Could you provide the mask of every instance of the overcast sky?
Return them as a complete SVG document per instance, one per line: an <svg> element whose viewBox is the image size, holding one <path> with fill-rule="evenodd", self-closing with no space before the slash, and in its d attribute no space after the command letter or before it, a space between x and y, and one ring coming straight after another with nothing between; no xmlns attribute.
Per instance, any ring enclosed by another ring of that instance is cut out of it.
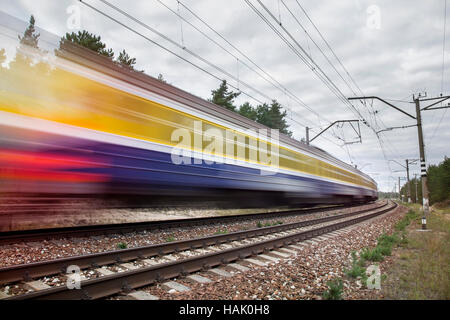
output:
<svg viewBox="0 0 450 320"><path fill-rule="evenodd" d="M414 104L395 100L412 101L412 95L426 90L428 97L450 94L450 43L446 43L443 68L444 0L416 1L349 0L345 1L291 0L263 0L261 1L304 50L346 97L365 94L379 96L415 115ZM187 52L119 13L98 0L86 0L87 3L110 15L153 40L243 90L237 102L248 101L254 105L259 103L244 94L246 93L259 100L276 99L288 110L290 128L297 140L305 137L305 125L311 126L316 133L335 120L356 119L355 111L347 104L338 99L310 68L293 52L243 0L216 1L182 0L178 7L176 0L144 0L134 1L110 0L111 3L237 78L233 79L200 61ZM144 69L147 74L157 76L160 72L168 82L184 90L206 99L221 82L77 1L69 0L58 1L28 0L12 1L0 0L2 11L26 22L33 13L38 27L59 36L69 32L85 29L101 36L103 41L117 53L123 49L137 59L137 69ZM398 176L405 176L404 168L393 162L386 161L392 159L404 164L405 159L419 159L417 127L380 132L381 144L371 129L361 125L362 143L343 145L343 140L350 142L357 140L355 133L348 124L340 128L336 127L312 143L342 160L356 165L375 179L381 191L392 191ZM437 164L449 155L450 131L450 111L443 110L422 112L426 150L427 164ZM414 124L414 120L377 101L364 107L359 101L353 101L354 106L375 130ZM246 64L257 70L249 61L189 12L186 7L195 13L279 83L275 86L244 65ZM165 4L231 52L234 57L212 42L161 4ZM302 6L345 67L345 72L298 5ZM272 24L276 22L256 0L251 2ZM419 165L411 165L411 177L420 172ZM290 97L279 84L295 96ZM285 6L289 8L300 24L292 16ZM278 26L283 35L291 41L282 29ZM447 22L447 39L450 30ZM255 89L266 95L261 96ZM350 79L350 75L360 89Z"/></svg>

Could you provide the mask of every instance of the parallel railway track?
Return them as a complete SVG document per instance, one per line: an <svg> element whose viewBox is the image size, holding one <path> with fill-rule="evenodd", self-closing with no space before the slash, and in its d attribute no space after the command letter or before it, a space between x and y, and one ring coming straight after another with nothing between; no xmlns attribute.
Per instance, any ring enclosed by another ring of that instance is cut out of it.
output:
<svg viewBox="0 0 450 320"><path fill-rule="evenodd" d="M100 253L17 266L0 269L0 277L2 283L9 282L51 274L60 273L69 265L77 265L82 269L139 259L143 259L202 248L258 237L262 239L249 243L226 249L216 250L205 254L201 254L191 257L144 267L137 269L113 274L89 280L82 281L80 290L70 290L64 286L59 286L11 297L8 299L98 299L146 285L224 264L241 259L266 251L271 250L355 224L382 214L391 210L397 206L387 203L378 207L351 213L276 226L242 231L220 235L148 246L117 251ZM316 228L297 230L306 226L322 225ZM335 220L340 220L336 223L326 224Z"/></svg>
<svg viewBox="0 0 450 320"><path fill-rule="evenodd" d="M242 221L246 220L274 218L310 214L318 212L324 212L356 206L356 204L351 205L340 205L327 207L304 209L297 209L285 211L236 215L208 217L179 219L175 219L162 221L138 222L118 224L89 225L85 226L37 229L0 232L0 245L22 242L36 241L63 238L72 237L83 237L113 234L122 234L127 233L179 227L197 226L217 223ZM0 214L0 221L2 218L2 214Z"/></svg>

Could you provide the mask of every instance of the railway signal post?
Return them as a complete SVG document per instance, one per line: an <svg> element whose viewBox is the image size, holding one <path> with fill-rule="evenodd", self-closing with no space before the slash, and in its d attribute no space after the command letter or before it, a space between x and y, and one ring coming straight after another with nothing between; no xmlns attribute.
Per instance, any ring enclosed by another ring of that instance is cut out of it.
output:
<svg viewBox="0 0 450 320"><path fill-rule="evenodd" d="M422 229L425 230L426 228L426 218L429 213L429 194L427 184L426 164L425 155L421 115L421 111L426 111L439 109L450 108L450 103L446 105L442 106L433 107L445 101L450 98L450 96L443 96L442 94L438 97L426 98L426 93L423 95L419 93L417 97L413 94L413 102L416 108L416 117L410 114L381 98L375 96L359 97L351 97L347 100L357 100L376 99L404 114L411 118L416 120L417 124L418 132L419 147L421 171L422 183L423 206ZM431 101L435 100L439 100L421 108L420 106L420 102Z"/></svg>

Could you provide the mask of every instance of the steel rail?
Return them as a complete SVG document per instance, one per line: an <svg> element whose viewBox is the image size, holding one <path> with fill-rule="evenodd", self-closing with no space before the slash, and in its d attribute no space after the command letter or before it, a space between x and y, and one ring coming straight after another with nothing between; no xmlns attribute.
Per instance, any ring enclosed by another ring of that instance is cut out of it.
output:
<svg viewBox="0 0 450 320"><path fill-rule="evenodd" d="M166 228L196 226L201 225L245 220L258 218L262 219L283 217L287 216L309 214L322 211L324 212L357 206L362 204L354 204L350 205L340 205L328 207L305 209L297 209L284 211L263 213L257 213L237 215L207 217L195 218L176 219L160 221L137 222L118 224L109 224L53 228L24 230L0 232L0 245L21 242L44 240L73 237L83 237L105 235L118 233L120 234L150 230L164 229ZM1 220L3 214L0 214L0 222Z"/></svg>
<svg viewBox="0 0 450 320"><path fill-rule="evenodd" d="M378 207L361 210L356 212L297 222L229 233L209 236L192 239L176 241L137 247L133 248L95 253L79 256L75 256L39 262L16 265L0 268L0 284L4 284L11 283L23 280L28 281L34 278L42 277L66 272L68 266L72 265L76 265L81 269L112 264L119 262L125 262L138 259L148 258L192 249L203 248L214 245L251 238L322 223L346 218L386 207L388 202Z"/></svg>
<svg viewBox="0 0 450 320"><path fill-rule="evenodd" d="M81 299L98 299L122 292L128 292L136 288L145 286L153 283L199 271L245 258L253 255L285 246L349 226L372 218L394 209L399 205L396 203L388 208L363 216L311 230L301 232L243 246L193 257L181 260L119 273L95 279L83 281L80 289L69 289L65 286L61 286L7 298L6 300L24 300L45 299L58 300Z"/></svg>

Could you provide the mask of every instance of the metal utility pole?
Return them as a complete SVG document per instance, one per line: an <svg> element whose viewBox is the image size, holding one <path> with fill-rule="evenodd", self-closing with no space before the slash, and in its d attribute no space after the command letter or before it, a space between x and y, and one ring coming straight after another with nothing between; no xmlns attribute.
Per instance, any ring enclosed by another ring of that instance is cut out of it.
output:
<svg viewBox="0 0 450 320"><path fill-rule="evenodd" d="M308 146L310 142L309 137L309 129L311 128L307 127L306 128L306 143Z"/></svg>
<svg viewBox="0 0 450 320"><path fill-rule="evenodd" d="M409 170L409 163L408 159L405 160L406 164L407 180L407 184L408 190L407 188L408 196L408 203L411 203L411 191L410 187Z"/></svg>
<svg viewBox="0 0 450 320"><path fill-rule="evenodd" d="M403 177L398 177L398 189L399 197L400 201L404 202L403 199L404 195L401 195L401 182L402 178L404 180L407 178Z"/></svg>
<svg viewBox="0 0 450 320"><path fill-rule="evenodd" d="M443 102L450 98L450 96L443 96L431 98L423 99L419 98L426 97L426 93L423 97L420 93L416 98L413 94L413 102L416 107L416 115L415 117L407 112L386 101L381 98L375 96L361 97L352 97L347 99L353 100L376 99L384 103L411 118L416 120L417 123L419 146L422 183L423 206L422 229L426 230L426 218L429 213L429 195L427 185L426 165L424 145L422 128L421 111L435 110L438 109L450 108L450 103L446 106L437 107L431 108L431 107ZM435 100L440 100L431 104L421 109L420 106L420 102L428 101L432 101Z"/></svg>
<svg viewBox="0 0 450 320"><path fill-rule="evenodd" d="M359 120L337 120L339 121L335 121L332 123L326 128L320 132L311 139L309 138L309 134L310 128L308 127L306 127L306 144L308 145L319 136L327 130L334 125L338 123L350 123L350 124L355 132L357 133L359 139L360 140L355 142L362 142L361 138L361 134L360 129ZM357 131L356 129L353 125L352 122L357 122Z"/></svg>
<svg viewBox="0 0 450 320"><path fill-rule="evenodd" d="M415 174L415 193L416 197L414 198L416 198L415 203L418 203L418 185L417 174Z"/></svg>
<svg viewBox="0 0 450 320"><path fill-rule="evenodd" d="M422 229L426 230L426 218L429 213L429 195L427 183L427 178L426 165L424 145L423 136L421 116L420 102L419 98L414 99L416 110L418 130L419 145L420 157L421 175L422 183L423 210L422 225ZM420 93L419 96L420 98Z"/></svg>
<svg viewBox="0 0 450 320"><path fill-rule="evenodd" d="M419 159L410 160L412 159L405 159L406 165L406 166L403 165L395 160L388 160L396 163L406 169L407 185L407 191L408 203L411 203L411 191L409 175L409 164L414 164Z"/></svg>

